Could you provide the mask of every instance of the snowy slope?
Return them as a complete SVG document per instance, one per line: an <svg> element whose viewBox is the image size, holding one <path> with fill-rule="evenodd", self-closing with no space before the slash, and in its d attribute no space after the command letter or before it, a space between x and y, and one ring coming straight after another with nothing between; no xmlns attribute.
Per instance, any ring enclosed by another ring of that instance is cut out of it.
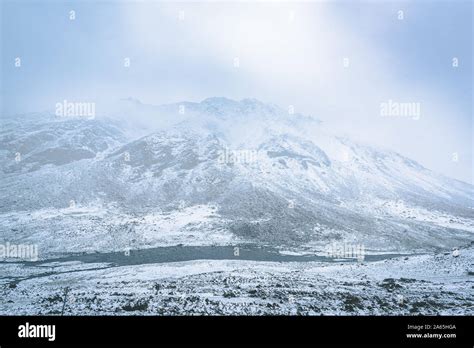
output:
<svg viewBox="0 0 474 348"><path fill-rule="evenodd" d="M322 247L333 239L365 244L367 248L382 250L421 250L459 246L474 240L473 229L474 186L444 177L393 151L376 148L328 133L317 119L299 114L289 114L287 110L252 99L235 101L224 98L210 98L198 103L185 102L161 106L144 105L134 100L123 100L106 115L95 120L72 120L52 121L47 117L21 122L21 126L4 127L0 133L2 172L0 187L2 228L8 237L30 236L36 225L45 222L41 217L31 220L22 233L14 233L18 228L11 214L29 214L46 209L66 209L71 203L83 207L99 204L110 214L135 214L139 216L186 209L191 215L194 208L210 205L217 207L216 228L244 240L282 245ZM78 221L89 221L90 225L81 236L92 241L98 238L93 231L97 224L107 225L107 217L90 218L81 214L64 226L65 219L48 220L48 231L74 230L82 225ZM180 214L173 214L176 226L187 219ZM13 161L16 152L22 153L22 161ZM142 228L142 234L149 236L153 229Z"/></svg>

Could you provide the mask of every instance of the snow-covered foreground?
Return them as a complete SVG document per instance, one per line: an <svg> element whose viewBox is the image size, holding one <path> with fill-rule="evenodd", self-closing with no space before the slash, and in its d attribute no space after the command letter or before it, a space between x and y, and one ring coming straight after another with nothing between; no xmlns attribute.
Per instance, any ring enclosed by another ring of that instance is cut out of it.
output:
<svg viewBox="0 0 474 348"><path fill-rule="evenodd" d="M459 249L459 256L448 253L402 257L369 263L273 262L233 260L205 260L115 267L111 264L74 262L41 264L36 266L12 263L0 263L0 315L14 315L61 314L64 306L64 315L204 315L208 314L227 315L362 315L366 314L379 315L430 315L445 314L474 315L474 247Z"/></svg>
<svg viewBox="0 0 474 348"><path fill-rule="evenodd" d="M61 209L52 208L27 211L0 213L0 234L3 240L15 244L26 244L38 246L38 258L42 260L73 253L93 253L122 252L129 249L143 249L181 245L192 246L234 246L239 244L256 242L254 237L241 235L231 232L228 219L219 213L219 206L211 204L178 207L169 211L158 210L145 213L124 212L113 205L105 205L99 201L87 206L79 205ZM371 211L376 222L391 221L407 227L400 237L386 233L381 235L366 234L361 231L357 233L328 228L315 222L308 240L304 243L293 245L272 245L282 250L289 248L299 253L319 253L335 242L357 244L363 245L373 253L423 253L461 246L473 240L474 220L455 216L440 212L406 206L403 202L381 201L373 201L351 206L354 211ZM404 242L409 240L422 242L423 247L409 247ZM250 226L257 226L267 220L260 218L249 222ZM425 230L417 230L411 225L413 221L425 226ZM393 242L388 243L387 238Z"/></svg>
<svg viewBox="0 0 474 348"><path fill-rule="evenodd" d="M13 212L0 214L0 233L6 241L19 244L32 244L38 246L40 259L46 259L56 255L83 252L106 252L162 246L185 245L230 245L245 241L231 233L223 227L223 220L216 211L216 207L209 205L199 205L181 208L168 212L159 211L147 214L126 214L118 210L98 204L84 207L78 206L62 209L50 209L34 210L30 212Z"/></svg>

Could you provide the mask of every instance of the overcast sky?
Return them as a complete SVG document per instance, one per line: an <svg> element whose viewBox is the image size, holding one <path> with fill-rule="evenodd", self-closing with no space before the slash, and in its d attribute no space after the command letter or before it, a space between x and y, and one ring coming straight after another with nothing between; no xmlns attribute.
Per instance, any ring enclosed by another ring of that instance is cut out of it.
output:
<svg viewBox="0 0 474 348"><path fill-rule="evenodd" d="M473 6L471 1L366 2L359 1L315 2L175 2L143 1L139 2L85 1L74 2L48 1L2 1L1 45L2 69L2 114L54 109L55 104L65 99L72 101L96 101L100 113L100 101L131 97L153 104L201 100L215 95L236 99L255 98L287 107L293 104L295 111L312 115L324 121L327 127L357 139L391 148L438 172L472 183L473 172L472 109L472 84ZM381 116L380 105L389 101L420 103L420 117ZM21 57L21 68L15 67L15 57ZM125 58L130 58L130 67L124 67ZM75 11L75 20L70 20L71 10ZM458 66L453 68L453 58L457 58ZM454 152L459 160L453 162Z"/></svg>

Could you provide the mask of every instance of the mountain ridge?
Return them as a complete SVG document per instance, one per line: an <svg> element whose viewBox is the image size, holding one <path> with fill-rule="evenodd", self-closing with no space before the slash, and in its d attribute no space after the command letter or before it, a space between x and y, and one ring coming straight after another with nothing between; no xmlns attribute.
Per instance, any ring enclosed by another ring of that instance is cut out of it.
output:
<svg viewBox="0 0 474 348"><path fill-rule="evenodd" d="M144 104L126 100L135 107L124 109L113 122L99 116L92 120L75 119L52 122L6 128L0 133L2 170L0 213L29 212L44 209L66 209L72 200L75 205L86 207L98 203L126 214L149 214L157 211L170 212L199 206L214 205L218 207L212 228L225 230L242 239L262 243L293 245L320 245L334 240L359 242L380 250L389 242L397 249L446 248L473 241L473 186L432 172L416 162L393 151L384 151L329 133L321 127L320 121L251 99L236 101L224 98L209 98L180 110L180 104L170 104L151 109ZM126 135L132 122L140 129L133 137ZM22 160L15 162L12 158L20 147ZM154 119L150 126L143 128L150 118ZM120 123L126 114L129 122ZM68 160L59 161L58 153Z"/></svg>

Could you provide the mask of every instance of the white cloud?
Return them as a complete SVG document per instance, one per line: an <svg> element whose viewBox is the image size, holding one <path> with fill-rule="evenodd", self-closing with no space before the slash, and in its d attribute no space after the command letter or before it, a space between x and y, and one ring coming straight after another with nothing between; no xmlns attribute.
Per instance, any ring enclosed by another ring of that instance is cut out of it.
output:
<svg viewBox="0 0 474 348"><path fill-rule="evenodd" d="M129 29L129 43L150 60L163 61L171 77L166 90L159 94L159 100L153 100L157 95L150 95L148 86L144 86L145 94L150 102L168 102L190 99L198 100L210 96L225 96L233 98L254 97L283 106L294 105L296 112L310 113L325 121L328 126L356 138L395 149L431 168L469 181L472 169L453 170L448 149L461 147L469 141L465 133L459 138L455 125L446 123L446 117L457 112L440 92L411 76L406 76L397 56L392 56L367 36L361 36L330 2L289 3L273 2L250 3L246 2L218 3L213 2L191 3L160 3L140 4L125 7L124 18ZM382 118L380 114L380 103L390 99L402 102L420 102L422 112L420 120ZM364 12L372 32L389 30L390 26L403 25L389 18L382 20L379 16L389 16L396 13L394 5L387 5L384 11ZM183 68L189 71L205 71L198 78L179 73ZM443 130L452 126L452 133L443 136ZM184 20L180 20L179 15L184 10ZM235 57L239 62L239 67L234 66Z"/></svg>

